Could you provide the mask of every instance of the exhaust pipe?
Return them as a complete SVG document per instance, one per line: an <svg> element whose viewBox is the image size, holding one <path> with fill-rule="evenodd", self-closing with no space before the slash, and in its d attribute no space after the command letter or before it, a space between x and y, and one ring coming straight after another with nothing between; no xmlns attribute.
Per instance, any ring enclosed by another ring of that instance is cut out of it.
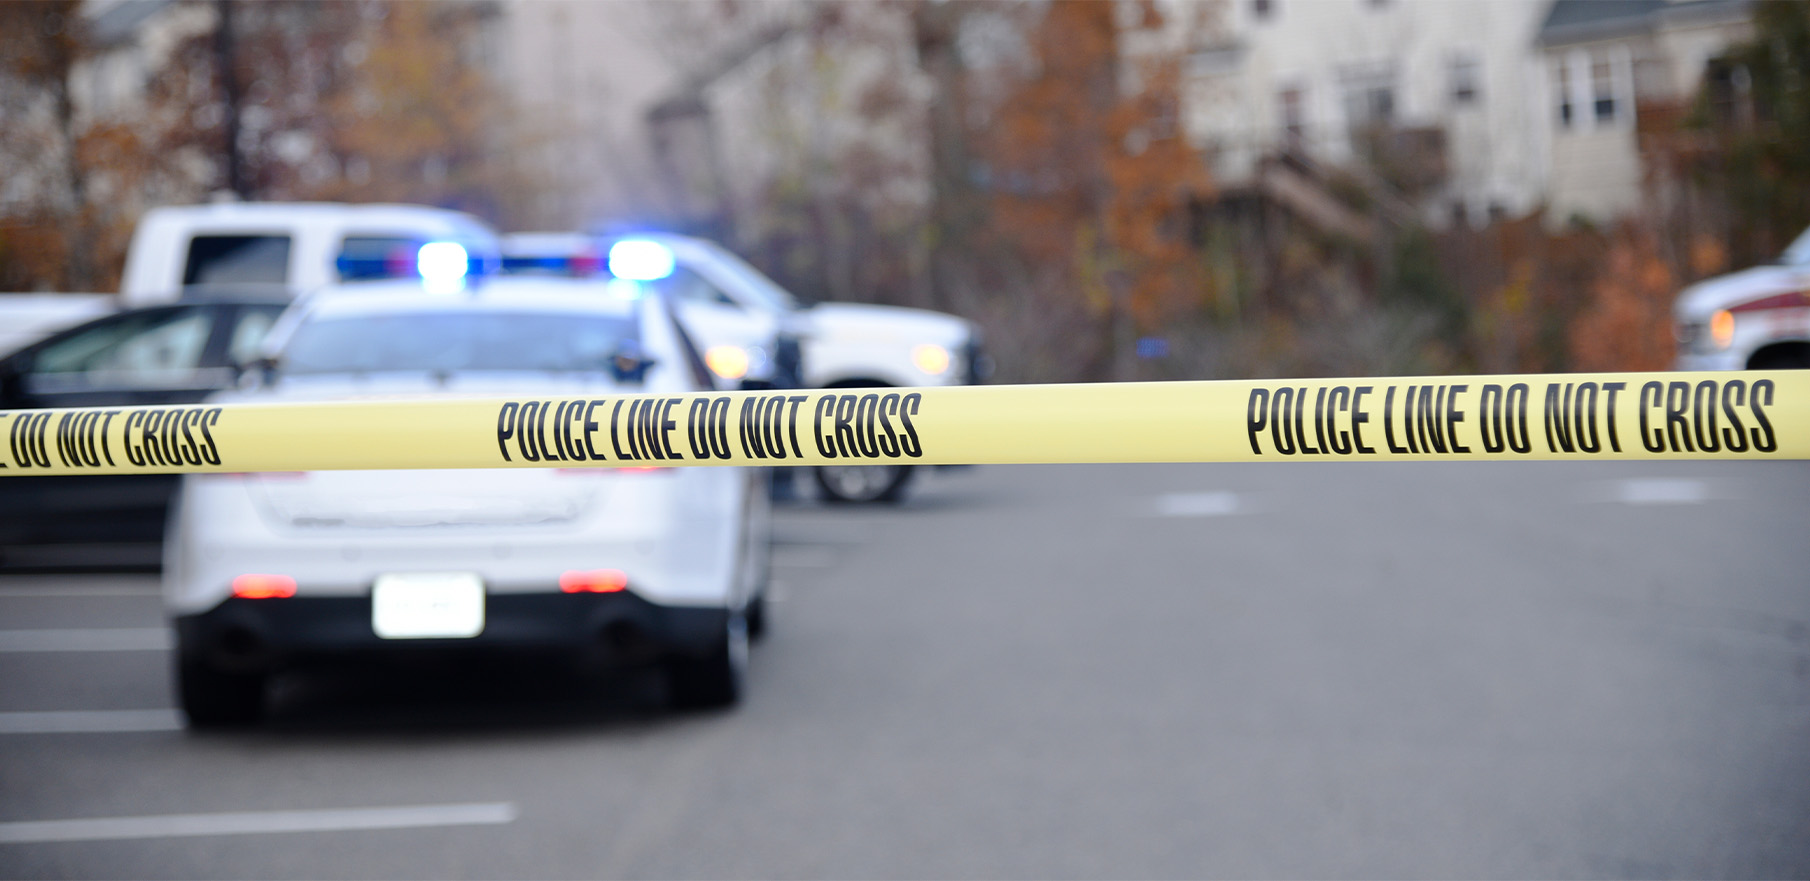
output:
<svg viewBox="0 0 1810 881"><path fill-rule="evenodd" d="M599 641L612 658L626 662L652 660L655 654L656 645L647 629L639 622L625 618L619 618L606 624L598 630Z"/></svg>
<svg viewBox="0 0 1810 881"><path fill-rule="evenodd" d="M252 628L242 624L231 624L221 630L214 639L211 654L217 666L224 670L247 672L262 670L268 665L270 654L268 642Z"/></svg>

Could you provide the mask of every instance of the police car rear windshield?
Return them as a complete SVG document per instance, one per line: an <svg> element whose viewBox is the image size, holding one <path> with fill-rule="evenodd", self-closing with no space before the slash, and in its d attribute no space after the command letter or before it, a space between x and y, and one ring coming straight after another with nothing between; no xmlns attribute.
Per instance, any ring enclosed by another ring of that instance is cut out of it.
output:
<svg viewBox="0 0 1810 881"><path fill-rule="evenodd" d="M633 317L539 312L419 312L415 313L351 316L310 321L298 328L282 356L281 369L287 374L495 371L582 372L607 370L609 359L638 334Z"/></svg>

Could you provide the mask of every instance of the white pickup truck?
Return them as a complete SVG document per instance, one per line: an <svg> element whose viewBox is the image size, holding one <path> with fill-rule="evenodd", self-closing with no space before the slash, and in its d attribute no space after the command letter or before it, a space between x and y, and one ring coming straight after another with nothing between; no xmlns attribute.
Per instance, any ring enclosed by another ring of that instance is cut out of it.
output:
<svg viewBox="0 0 1810 881"><path fill-rule="evenodd" d="M206 205L161 207L150 210L141 218L129 248L121 289L123 305L134 306L173 301L183 295L224 288L242 293L250 288L265 287L292 295L384 272L383 261L403 255L411 259L422 244L437 240L462 244L473 261L494 267L499 258L497 234L481 220L462 212L416 205L313 203L222 203Z"/></svg>
<svg viewBox="0 0 1810 881"><path fill-rule="evenodd" d="M954 385L980 382L991 371L976 325L962 318L933 311L867 304L835 303L803 304L785 289L726 248L705 239L672 234L605 237L576 233L519 233L503 237L504 271L630 277L662 288L706 351L706 360L717 374L728 377L768 356L755 342L785 335L799 339L802 348L803 386L817 388ZM819 467L814 473L827 498L837 501L890 501L900 499L913 472L910 465ZM616 264L621 253L636 253L647 265L624 267Z"/></svg>
<svg viewBox="0 0 1810 881"><path fill-rule="evenodd" d="M1806 230L1775 262L1698 282L1682 291L1673 306L1674 328L1679 347L1676 367L1681 370L1810 369L1810 229Z"/></svg>
<svg viewBox="0 0 1810 881"><path fill-rule="evenodd" d="M160 304L213 292L240 295L259 290L287 297L358 277L397 253L411 254L428 241L454 241L464 246L474 261L493 268L500 259L497 234L476 217L456 211L415 205L311 203L221 203L153 208L140 219L130 243L119 294L0 294L0 354L11 352L49 334L121 308Z"/></svg>

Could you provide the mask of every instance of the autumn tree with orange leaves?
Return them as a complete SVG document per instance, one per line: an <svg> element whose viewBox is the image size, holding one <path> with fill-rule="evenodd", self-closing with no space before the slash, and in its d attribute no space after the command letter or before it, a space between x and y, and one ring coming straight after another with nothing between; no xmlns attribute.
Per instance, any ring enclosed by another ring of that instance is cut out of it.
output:
<svg viewBox="0 0 1810 881"><path fill-rule="evenodd" d="M1206 281L1187 237L1187 206L1211 191L1203 160L1181 135L1179 120L1179 61L1173 56L1127 59L1114 4L1061 0L1048 5L1030 30L1033 74L1010 88L975 141L986 172L991 235L1025 264L1066 267L1073 284L1068 294L1082 301L1106 335L1095 354L1095 373L1127 377L1137 337L1160 329L1166 320L1200 305ZM1160 27L1162 18L1153 4L1139 6L1142 28Z"/></svg>
<svg viewBox="0 0 1810 881"><path fill-rule="evenodd" d="M516 133L474 48L497 8L488 3L302 2L298 0L173 4L157 13L172 17L174 41L150 49L96 44L75 0L0 2L0 158L9 172L0 200L0 290L105 290L115 286L136 218L150 206L198 202L229 189L248 199L421 202L465 209L507 224L529 203L540 178L515 160ZM121 53L146 66L130 97L81 104L84 65L118 60Z"/></svg>

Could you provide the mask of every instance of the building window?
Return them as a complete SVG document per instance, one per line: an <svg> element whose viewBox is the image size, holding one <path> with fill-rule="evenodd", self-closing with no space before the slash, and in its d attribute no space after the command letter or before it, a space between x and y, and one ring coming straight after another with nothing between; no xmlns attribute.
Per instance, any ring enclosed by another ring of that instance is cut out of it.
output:
<svg viewBox="0 0 1810 881"><path fill-rule="evenodd" d="M1561 128L1587 130L1631 123L1634 118L1634 59L1628 45L1612 45L1591 50L1575 49L1553 60L1551 70L1557 108Z"/></svg>
<svg viewBox="0 0 1810 881"><path fill-rule="evenodd" d="M1612 122L1616 117L1615 79L1610 61L1605 55L1592 58L1590 72L1592 88L1594 119L1599 122Z"/></svg>
<svg viewBox="0 0 1810 881"><path fill-rule="evenodd" d="M1708 110L1717 129L1750 128L1755 118L1755 107L1752 97L1752 80L1748 69L1742 64L1721 58L1713 58L1706 62L1703 90L1707 99Z"/></svg>
<svg viewBox="0 0 1810 881"><path fill-rule="evenodd" d="M1395 77L1392 69L1383 64L1347 70L1341 76L1347 122L1354 130L1389 125L1395 119Z"/></svg>
<svg viewBox="0 0 1810 881"><path fill-rule="evenodd" d="M1480 65L1474 57L1466 55L1452 57L1449 63L1449 78L1452 103L1459 105L1474 105L1479 100L1481 73Z"/></svg>
<svg viewBox="0 0 1810 881"><path fill-rule="evenodd" d="M1278 94L1278 100L1284 149L1291 152L1300 152L1305 148L1306 134L1306 101L1305 90L1299 87L1290 87L1281 90Z"/></svg>
<svg viewBox="0 0 1810 881"><path fill-rule="evenodd" d="M1252 0L1251 7L1255 19L1262 21L1270 19L1274 13L1277 0Z"/></svg>
<svg viewBox="0 0 1810 881"><path fill-rule="evenodd" d="M1572 92L1569 78L1570 68L1564 59L1558 59L1552 67L1551 76L1555 94L1555 101L1558 111L1558 120L1561 127L1568 129L1573 127L1576 118L1571 99Z"/></svg>

